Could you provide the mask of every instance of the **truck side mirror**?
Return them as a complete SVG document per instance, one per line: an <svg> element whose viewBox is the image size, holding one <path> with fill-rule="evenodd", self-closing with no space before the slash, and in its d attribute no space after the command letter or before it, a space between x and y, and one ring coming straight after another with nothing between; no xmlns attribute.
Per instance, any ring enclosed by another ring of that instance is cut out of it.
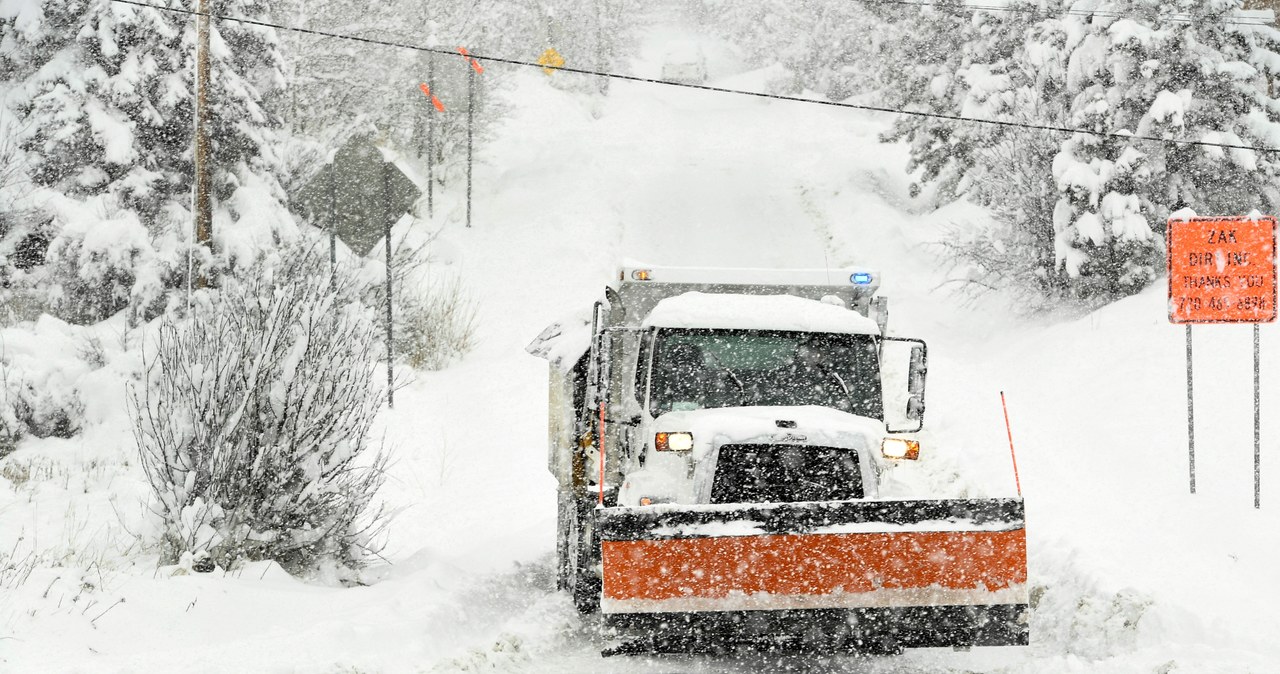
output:
<svg viewBox="0 0 1280 674"><path fill-rule="evenodd" d="M927 371L927 347L922 340L884 337L881 350L881 373L885 422L889 433L907 433L922 429L925 409L925 386Z"/></svg>
<svg viewBox="0 0 1280 674"><path fill-rule="evenodd" d="M906 409L906 414L909 419L918 421L922 424L925 408L924 397L927 369L926 348L923 342L912 346L911 350L908 383L909 396Z"/></svg>
<svg viewBox="0 0 1280 674"><path fill-rule="evenodd" d="M876 296L871 299L869 309L869 317L873 319L878 325L881 334L884 334L887 329L888 319L888 297Z"/></svg>

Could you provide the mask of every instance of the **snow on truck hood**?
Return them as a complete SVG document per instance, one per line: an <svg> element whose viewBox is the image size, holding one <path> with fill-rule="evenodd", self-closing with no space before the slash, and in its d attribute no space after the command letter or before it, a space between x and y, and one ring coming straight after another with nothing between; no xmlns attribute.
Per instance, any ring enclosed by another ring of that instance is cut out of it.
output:
<svg viewBox="0 0 1280 674"><path fill-rule="evenodd" d="M787 295L753 295L689 292L678 296L660 300L644 321L642 327L763 330L880 335L879 328L875 321L843 306ZM525 348L528 353L547 360L560 371L568 372L590 347L592 336L591 308L587 307L563 318L545 329Z"/></svg>
<svg viewBox="0 0 1280 674"><path fill-rule="evenodd" d="M843 306L787 295L751 295L690 292L678 296L660 300L644 321L643 326L660 328L767 330L830 333L879 335L879 328L875 321Z"/></svg>
<svg viewBox="0 0 1280 674"><path fill-rule="evenodd" d="M697 461L703 459L719 446L732 443L782 443L870 450L878 446L886 431L881 421L819 406L757 406L707 409L667 412L654 421L654 432L690 432L694 439L693 457ZM779 420L796 423L794 428L778 427Z"/></svg>

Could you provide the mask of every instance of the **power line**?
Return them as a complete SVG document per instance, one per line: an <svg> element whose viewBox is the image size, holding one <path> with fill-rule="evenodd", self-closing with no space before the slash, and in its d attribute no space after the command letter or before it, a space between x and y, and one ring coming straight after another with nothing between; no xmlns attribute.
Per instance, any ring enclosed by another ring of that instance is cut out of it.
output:
<svg viewBox="0 0 1280 674"><path fill-rule="evenodd" d="M966 116L798 97L672 81L563 66L554 70L580 74L636 82L824 106L1004 127L1037 130L1066 134L1081 134L1104 137L1271 153L1280 153L1280 148L1141 135L1120 131L1104 131L1003 120L985 119ZM347 40L376 45L458 57L458 52L444 49L308 29L255 20L207 13L210 18L275 29ZM469 52L468 57L481 61L542 69L548 67L535 62L483 55ZM203 14L192 10L157 6L136 0L110 0L117 3L137 6L155 10L198 16ZM875 2L888 0L861 0Z"/></svg>
<svg viewBox="0 0 1280 674"><path fill-rule="evenodd" d="M1050 10L1038 7L980 4L957 4L934 2L919 0L854 0L863 4L904 6L922 8L937 8L957 11L986 12L999 12L1034 15L1044 18L1052 18L1060 16L1073 16L1086 18L1099 17L1124 19L1132 17L1121 12L1102 10L1083 10L1066 8L1058 10ZM1192 23L1198 20L1213 18L1211 15L1180 12L1168 15L1165 19L1177 23ZM1229 25L1269 27L1273 24L1263 21L1252 21L1245 17L1235 17L1234 20L1222 18L1214 19L1220 23Z"/></svg>

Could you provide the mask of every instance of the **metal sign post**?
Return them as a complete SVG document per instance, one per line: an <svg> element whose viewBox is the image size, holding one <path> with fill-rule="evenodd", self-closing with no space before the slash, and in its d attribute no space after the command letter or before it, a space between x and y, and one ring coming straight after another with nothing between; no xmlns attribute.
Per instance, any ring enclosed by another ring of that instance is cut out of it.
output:
<svg viewBox="0 0 1280 674"><path fill-rule="evenodd" d="M473 161L473 125L475 101L475 69L468 70L468 96L467 119L467 160L466 183L466 227L470 228L472 224L472 183Z"/></svg>
<svg viewBox="0 0 1280 674"><path fill-rule="evenodd" d="M387 367L387 399L389 408L394 408L394 382L393 369L394 361L393 338L393 285L392 245L391 240L393 219L388 212L382 219L384 226L385 254L386 271L385 275L386 293L386 345ZM390 170L383 170L382 175L382 194L383 204L389 204L391 198L389 183Z"/></svg>
<svg viewBox="0 0 1280 674"><path fill-rule="evenodd" d="M475 75L484 73L484 68L477 59L473 58L464 46L457 49L471 69L468 73L467 139L466 198L466 227L470 228L472 221L472 180L473 158L473 136L475 97Z"/></svg>
<svg viewBox="0 0 1280 674"><path fill-rule="evenodd" d="M435 127L433 115L427 114L427 190L428 220L433 218L434 167L435 155L434 131ZM428 53L428 86L431 91L435 91L434 68L434 58Z"/></svg>
<svg viewBox="0 0 1280 674"><path fill-rule="evenodd" d="M1254 506L1260 509L1260 359L1259 324L1277 320L1276 218L1266 217L1216 217L1170 218L1167 228L1169 321L1186 324L1188 441L1191 494L1195 494L1194 411L1192 356L1192 324L1249 323L1253 325L1254 387Z"/></svg>
<svg viewBox="0 0 1280 674"><path fill-rule="evenodd" d="M334 292L336 288L336 240L337 236L336 229L337 218L336 195L336 178L330 171L327 182L329 202L328 214L325 221L328 227L329 239L330 275L330 291Z"/></svg>
<svg viewBox="0 0 1280 674"><path fill-rule="evenodd" d="M1260 509L1260 447L1261 441L1260 424L1260 327L1256 322L1253 326L1254 383L1254 504L1256 509Z"/></svg>
<svg viewBox="0 0 1280 674"><path fill-rule="evenodd" d="M358 256L363 257L373 252L379 239L385 241L386 275L385 283L386 299L385 307L387 350L388 406L394 403L393 350L393 274L392 227L405 213L409 213L420 196L419 188L395 165L394 161L379 150L372 134L352 137L336 152L332 163L324 167L295 197L295 201L315 219L325 221L330 233L331 278L336 278L336 240L340 239Z"/></svg>
<svg viewBox="0 0 1280 674"><path fill-rule="evenodd" d="M1188 432L1189 478L1191 495L1196 493L1194 425L1193 365L1193 355L1192 324L1186 324L1186 333L1187 403Z"/></svg>

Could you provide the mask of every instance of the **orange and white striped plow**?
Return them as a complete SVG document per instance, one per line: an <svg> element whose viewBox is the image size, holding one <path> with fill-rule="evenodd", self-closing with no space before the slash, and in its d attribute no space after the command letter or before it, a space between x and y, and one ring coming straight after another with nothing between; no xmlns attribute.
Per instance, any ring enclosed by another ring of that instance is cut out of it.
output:
<svg viewBox="0 0 1280 674"><path fill-rule="evenodd" d="M741 506L659 506L599 509L603 572L601 611L610 614L678 613L926 607L1002 606L1011 608L1027 603L1026 540L1021 499L767 504Z"/></svg>

